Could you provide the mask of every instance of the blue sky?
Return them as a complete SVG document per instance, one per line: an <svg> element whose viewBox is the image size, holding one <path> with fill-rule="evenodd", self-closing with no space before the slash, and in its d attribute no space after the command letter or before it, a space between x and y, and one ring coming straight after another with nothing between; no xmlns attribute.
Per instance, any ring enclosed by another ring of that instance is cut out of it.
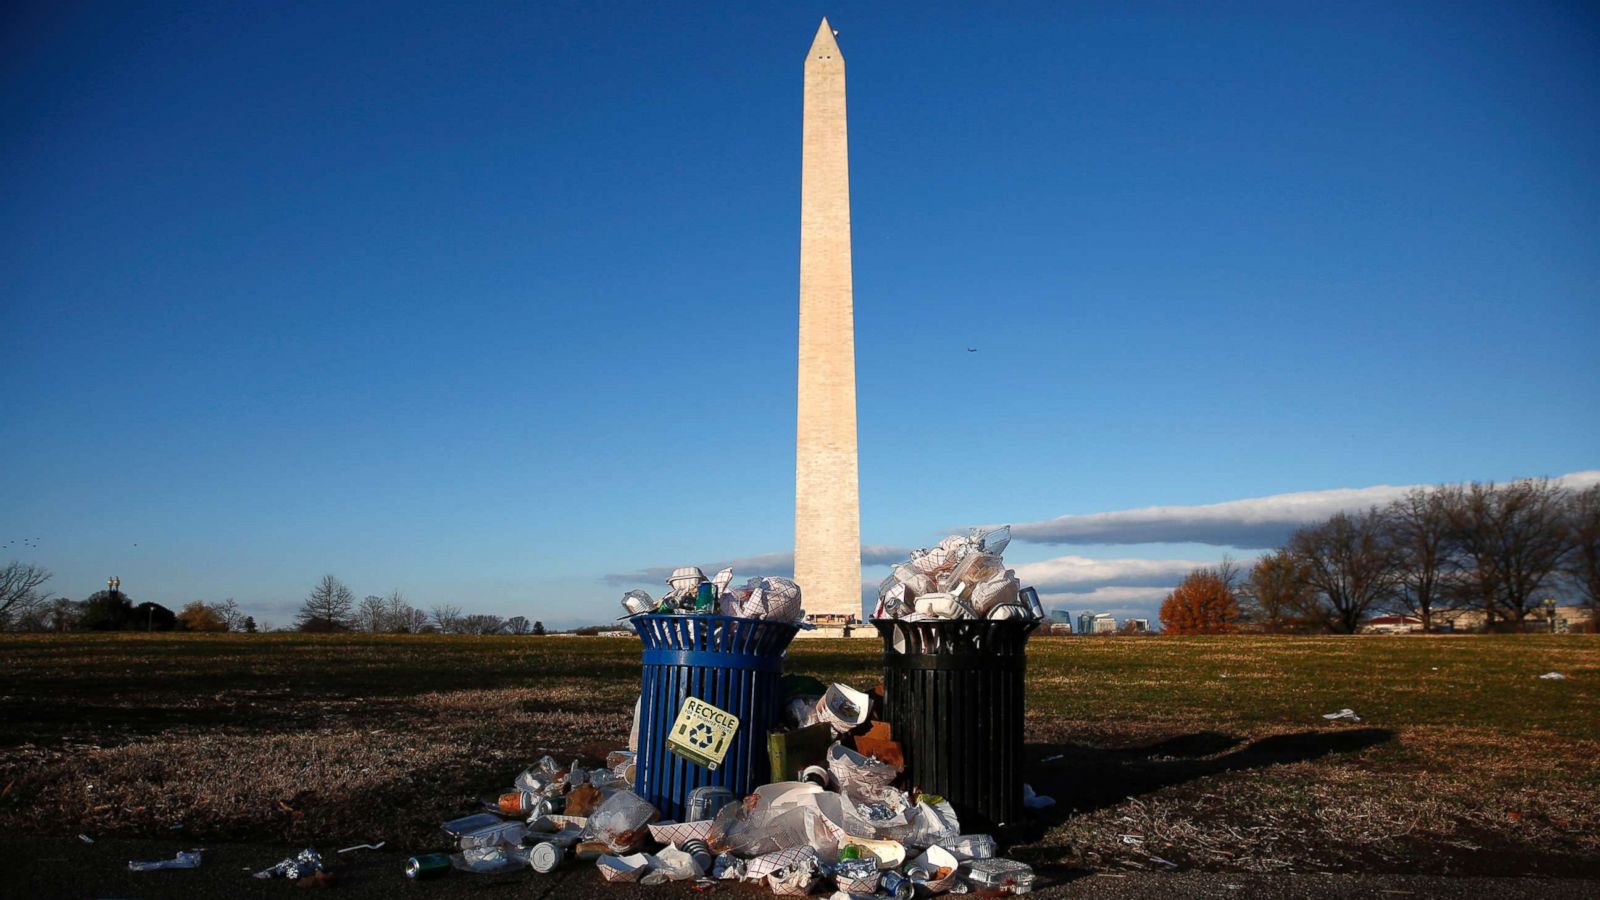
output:
<svg viewBox="0 0 1600 900"><path fill-rule="evenodd" d="M1347 488L1573 473L1600 467L1600 16L1590 4L1009 4L1000 9L934 4L280 4L9 3L0 23L0 383L7 399L0 444L0 545L56 572L55 591L82 597L116 573L135 600L235 599L280 623L325 571L355 589L569 624L611 618L628 572L781 553L791 547L801 64L819 16L830 16L848 62L864 541L896 548L929 544L949 528ZM1018 544L1008 560L1211 560L1228 548L1190 543ZM1064 596L1068 606L1147 610L1163 576L1123 579L1123 594Z"/></svg>

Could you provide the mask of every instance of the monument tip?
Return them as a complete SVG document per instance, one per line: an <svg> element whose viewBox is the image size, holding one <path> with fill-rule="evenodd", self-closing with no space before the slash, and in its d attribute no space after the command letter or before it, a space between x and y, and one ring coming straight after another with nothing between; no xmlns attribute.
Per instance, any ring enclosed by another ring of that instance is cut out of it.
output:
<svg viewBox="0 0 1600 900"><path fill-rule="evenodd" d="M811 48L808 54L808 61L818 57L843 59L835 38L835 32L825 16L821 21Z"/></svg>

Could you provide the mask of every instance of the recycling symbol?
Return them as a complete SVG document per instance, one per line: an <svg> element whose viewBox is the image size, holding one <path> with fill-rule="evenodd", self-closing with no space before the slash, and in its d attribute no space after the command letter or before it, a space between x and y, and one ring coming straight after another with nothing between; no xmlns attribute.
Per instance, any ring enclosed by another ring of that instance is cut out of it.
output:
<svg viewBox="0 0 1600 900"><path fill-rule="evenodd" d="M709 748L713 742L714 734L713 730L709 724L702 722L694 725L687 734L685 740L692 745L701 749Z"/></svg>

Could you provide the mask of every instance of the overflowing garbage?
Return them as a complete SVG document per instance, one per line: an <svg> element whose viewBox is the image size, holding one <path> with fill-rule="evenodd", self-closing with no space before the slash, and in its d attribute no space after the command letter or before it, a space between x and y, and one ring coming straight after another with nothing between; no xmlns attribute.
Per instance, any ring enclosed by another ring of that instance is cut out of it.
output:
<svg viewBox="0 0 1600 900"><path fill-rule="evenodd" d="M742 586L732 586L735 571L730 567L721 569L709 579L699 567L678 567L666 580L669 590L657 600L644 590L630 590L623 597L622 604L626 612L624 618L647 614L717 614L736 617L798 623L804 619L800 588L792 579L768 576L749 578Z"/></svg>
<svg viewBox="0 0 1600 900"><path fill-rule="evenodd" d="M1026 893L1033 888L1033 872L1027 864L998 856L999 846L991 834L963 834L957 814L946 799L905 784L901 749L878 714L882 694L794 675L784 678L784 721L768 735L774 780L740 798L721 786L696 787L687 798L685 821L663 820L655 808L633 792L634 750L616 750L594 769L544 756L515 777L509 789L485 798L482 811L444 823L443 832L455 851L408 859L405 874L417 879L457 870L482 874L527 868L542 874L577 865L593 865L605 882L651 885L685 881L698 893L732 880L758 884L778 895L805 896L830 888L851 896L880 895L900 900L946 892Z"/></svg>
<svg viewBox="0 0 1600 900"><path fill-rule="evenodd" d="M968 533L948 536L935 547L915 550L880 583L874 617L916 621L947 619L1013 619L1042 620L1045 614L1036 589L1022 587L1014 571L1005 567L1002 555L1010 540L1010 526L991 529L972 529Z"/></svg>

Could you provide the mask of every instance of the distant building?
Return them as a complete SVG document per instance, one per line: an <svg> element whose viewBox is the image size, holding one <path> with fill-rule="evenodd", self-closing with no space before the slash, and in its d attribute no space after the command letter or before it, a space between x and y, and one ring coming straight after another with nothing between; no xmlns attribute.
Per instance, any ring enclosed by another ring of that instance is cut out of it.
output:
<svg viewBox="0 0 1600 900"><path fill-rule="evenodd" d="M1407 615L1385 615L1375 617L1366 621L1359 629L1359 633L1368 634L1391 634L1421 632L1423 628L1422 620L1418 617Z"/></svg>
<svg viewBox="0 0 1600 900"><path fill-rule="evenodd" d="M1070 612L1064 608L1054 608L1047 613L1047 623L1052 633L1064 633L1069 634L1073 633L1072 617Z"/></svg>
<svg viewBox="0 0 1600 900"><path fill-rule="evenodd" d="M1116 621L1112 614L1085 612L1078 615L1076 632L1081 635L1114 633L1116 629Z"/></svg>
<svg viewBox="0 0 1600 900"><path fill-rule="evenodd" d="M1145 634L1150 633L1150 627L1149 620L1145 618L1131 618L1125 621L1123 629L1124 633Z"/></svg>
<svg viewBox="0 0 1600 900"><path fill-rule="evenodd" d="M1560 605L1554 609L1554 629L1543 607L1539 606L1529 611L1523 622L1523 630L1536 632L1577 633L1594 633L1597 629L1596 615L1594 610L1584 606ZM1434 631L1472 632L1484 630L1486 618L1483 608L1451 610L1435 610L1432 615ZM1497 617L1497 627L1506 627L1510 619L1502 614Z"/></svg>

